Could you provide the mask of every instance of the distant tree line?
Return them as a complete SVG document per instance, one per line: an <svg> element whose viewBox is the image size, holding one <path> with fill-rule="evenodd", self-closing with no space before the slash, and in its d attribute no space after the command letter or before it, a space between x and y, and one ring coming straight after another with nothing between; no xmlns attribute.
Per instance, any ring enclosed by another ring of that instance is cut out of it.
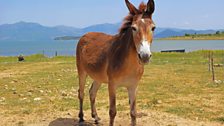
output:
<svg viewBox="0 0 224 126"><path fill-rule="evenodd" d="M188 37L192 36L191 37L203 36L207 36L220 35L224 35L224 31L217 31L213 34L196 34L198 33L191 34L185 33L185 35L184 36Z"/></svg>
<svg viewBox="0 0 224 126"><path fill-rule="evenodd" d="M72 36L63 36L61 37L57 37L53 39L56 40L75 40L80 39L79 35L78 37Z"/></svg>

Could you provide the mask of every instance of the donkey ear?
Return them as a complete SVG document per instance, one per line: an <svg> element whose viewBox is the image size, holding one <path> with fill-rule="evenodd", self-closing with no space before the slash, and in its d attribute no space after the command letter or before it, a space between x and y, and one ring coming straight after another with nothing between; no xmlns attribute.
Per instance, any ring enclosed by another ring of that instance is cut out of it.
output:
<svg viewBox="0 0 224 126"><path fill-rule="evenodd" d="M155 5L154 0L149 0L147 4L147 9L145 13L145 16L148 15L148 17L151 17L154 12L155 8Z"/></svg>
<svg viewBox="0 0 224 126"><path fill-rule="evenodd" d="M127 6L129 10L130 14L134 15L139 14L139 10L132 4L127 0L125 0Z"/></svg>

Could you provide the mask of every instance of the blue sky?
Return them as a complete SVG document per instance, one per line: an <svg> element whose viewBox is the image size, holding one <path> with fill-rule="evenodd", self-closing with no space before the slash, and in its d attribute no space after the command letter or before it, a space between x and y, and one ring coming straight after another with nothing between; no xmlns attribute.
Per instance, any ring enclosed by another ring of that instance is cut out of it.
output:
<svg viewBox="0 0 224 126"><path fill-rule="evenodd" d="M39 23L43 25L49 26L62 25L71 26L80 28L95 24L106 23L116 23L121 22L123 18L127 15L128 11L125 4L124 0L0 0L0 24L10 23L14 23L20 21L34 22ZM156 4L156 10L153 17L157 27L171 27L175 28L196 29L224 29L224 0L155 0ZM138 6L141 1L147 2L147 0L130 0L134 5Z"/></svg>

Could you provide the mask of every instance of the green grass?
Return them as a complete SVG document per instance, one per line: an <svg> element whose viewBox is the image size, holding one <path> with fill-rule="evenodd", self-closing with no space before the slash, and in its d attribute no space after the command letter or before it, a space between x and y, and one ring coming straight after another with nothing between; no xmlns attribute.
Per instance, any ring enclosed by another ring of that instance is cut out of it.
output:
<svg viewBox="0 0 224 126"><path fill-rule="evenodd" d="M198 52L184 53L154 53L151 63L145 66L145 72L139 84L137 96L137 110L153 110L175 114L182 117L195 120L196 118L203 121L212 121L223 122L224 113L224 67L215 68L216 80L221 80L221 83L217 84L212 81L211 74L208 70L208 59L207 57L208 51L196 51ZM30 56L25 56L25 62L17 62L17 57L0 57L0 98L4 96L5 100L0 102L0 111L2 111L5 116L15 115L19 116L37 114L51 113L71 110L74 109L78 110L79 107L77 95L78 85L78 77L75 62L75 57L63 57L63 56L51 58L44 57L43 55L34 55ZM124 111L129 110L127 92L125 88L119 88L117 91L117 107L118 111ZM97 108L103 108L108 109L108 96L107 85L102 85L98 93L96 104L97 104ZM88 77L85 92L84 110L89 110L90 108L88 93L92 80ZM220 64L224 64L224 51L213 51L215 63ZM34 101L35 98L41 98L41 101Z"/></svg>

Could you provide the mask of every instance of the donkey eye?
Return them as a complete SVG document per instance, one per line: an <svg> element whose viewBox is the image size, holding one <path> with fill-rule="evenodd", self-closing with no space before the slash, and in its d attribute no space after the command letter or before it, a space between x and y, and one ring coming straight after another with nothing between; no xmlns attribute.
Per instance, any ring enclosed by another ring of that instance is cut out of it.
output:
<svg viewBox="0 0 224 126"><path fill-rule="evenodd" d="M155 31L156 27L154 25L152 28L152 31Z"/></svg>
<svg viewBox="0 0 224 126"><path fill-rule="evenodd" d="M138 29L134 26L130 27L132 28L132 30L136 32L137 30Z"/></svg>

